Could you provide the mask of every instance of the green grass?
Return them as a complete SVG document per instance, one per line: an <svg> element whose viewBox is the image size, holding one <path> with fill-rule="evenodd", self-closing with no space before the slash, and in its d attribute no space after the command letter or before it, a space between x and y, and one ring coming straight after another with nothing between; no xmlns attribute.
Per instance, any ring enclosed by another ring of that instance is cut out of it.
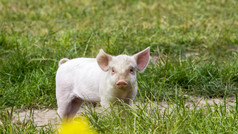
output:
<svg viewBox="0 0 238 134"><path fill-rule="evenodd" d="M134 108L130 109L126 108L118 110L113 110L109 113L105 115L96 113L90 110L86 115L91 121L92 124L97 131L103 133L142 133L140 134L147 133L212 133L233 133L238 131L237 128L238 127L237 120L238 122L237 113L237 106L229 106L225 104L217 104L213 105L207 104L203 107L200 108L195 104L191 107L186 106L184 101L181 99L171 101L173 100L168 101L169 106L163 110L160 109L157 104L152 102L140 103L137 105L137 109ZM126 113L121 113L124 111Z"/></svg>
<svg viewBox="0 0 238 134"><path fill-rule="evenodd" d="M181 97L176 99L169 99L166 103L169 105L165 108L160 108L158 102L152 102L149 100L141 98L138 102L135 107L128 108L126 104L120 107L114 106L114 108L111 107L110 112L104 112L99 113L92 109L87 109L85 113L83 114L90 122L91 127L99 133L113 133L118 134L137 133L141 134L148 133L206 133L210 134L217 133L234 133L238 131L238 111L238 102L237 97L234 105L227 104L224 98L224 104L217 104L215 103L212 105L208 103L201 107L198 102L191 103L191 106L186 105L185 98ZM57 131L55 125L49 125L38 127L33 122L25 120L21 121L12 121L12 115L14 111L13 109L0 111L0 121L2 121L3 125L0 125L0 133L54 133Z"/></svg>
<svg viewBox="0 0 238 134"><path fill-rule="evenodd" d="M238 87L238 64L237 60L238 52L238 9L236 0L197 0L199 1L179 0L175 1L171 0L164 1L148 0L131 0L127 1L101 0L96 1L90 0L74 1L76 0L40 0L23 1L11 0L1 0L0 5L0 106L3 109L8 107L39 108L45 107L52 108L56 108L55 87L55 75L58 65L58 61L64 57L70 58L83 57L95 57L101 47L110 54L117 55L122 53L131 55L149 46L151 47L151 55L153 60L143 74L138 74L138 82L140 89L140 94L136 96L139 100L146 97L153 101L174 99L174 98L192 95L195 96L216 97L233 96L237 93ZM161 117L157 123L161 128L157 128L162 132L180 132L179 128L175 128L177 124L166 124L175 122L159 115ZM185 130L181 130L181 132L188 132L195 133L192 129L199 130L192 121L196 116L192 114L189 109L186 114L190 117L185 121L189 127L189 131ZM207 109L197 109L199 118L206 118ZM121 128L133 129L129 131L144 132L141 128L133 128L130 124ZM229 118L236 116L236 113L229 112L223 116ZM179 112L175 113L171 118L180 121ZM218 117L215 113L210 113L208 118L211 119ZM142 125L151 125L154 116ZM114 128L119 122L115 122L115 124L105 124ZM103 118L109 119L115 117L109 115ZM121 123L120 127L126 120L118 119ZM211 130L213 128L206 128L203 132ZM105 120L98 123L103 126ZM136 114L131 111L134 119ZM222 132L217 128L215 132ZM106 133L114 130L105 130ZM205 120L196 121L200 123ZM141 119L136 123L140 124ZM208 124L202 124L208 127Z"/></svg>
<svg viewBox="0 0 238 134"><path fill-rule="evenodd" d="M26 118L22 121L19 119L13 119L16 117L13 117L14 112L15 112L13 108L6 110L1 110L0 113L0 133L3 134L17 134L22 133L27 134L25 133L33 134L38 133L43 134L47 134L56 132L56 131L53 127L53 126L49 124L48 126L42 126L40 127L35 124L31 121L33 120L29 120Z"/></svg>

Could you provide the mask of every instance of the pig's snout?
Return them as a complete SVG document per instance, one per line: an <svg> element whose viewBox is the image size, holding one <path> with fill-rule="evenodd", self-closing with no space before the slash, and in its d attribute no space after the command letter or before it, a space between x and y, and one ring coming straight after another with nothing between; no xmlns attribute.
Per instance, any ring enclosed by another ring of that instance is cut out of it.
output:
<svg viewBox="0 0 238 134"><path fill-rule="evenodd" d="M124 80L120 80L116 83L116 87L119 88L124 88L128 86L128 83Z"/></svg>

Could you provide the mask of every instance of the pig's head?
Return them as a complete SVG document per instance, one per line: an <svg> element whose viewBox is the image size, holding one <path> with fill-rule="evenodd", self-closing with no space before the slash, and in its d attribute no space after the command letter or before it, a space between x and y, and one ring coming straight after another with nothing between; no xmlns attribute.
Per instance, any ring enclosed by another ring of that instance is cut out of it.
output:
<svg viewBox="0 0 238 134"><path fill-rule="evenodd" d="M109 81L114 87L122 89L123 88L131 88L135 86L136 82L136 72L137 70L141 72L144 71L147 66L149 62L150 56L150 47L149 47L144 50L132 56L124 55L112 56L106 53L101 49L99 53L96 58L98 63L98 64L103 71L108 72Z"/></svg>

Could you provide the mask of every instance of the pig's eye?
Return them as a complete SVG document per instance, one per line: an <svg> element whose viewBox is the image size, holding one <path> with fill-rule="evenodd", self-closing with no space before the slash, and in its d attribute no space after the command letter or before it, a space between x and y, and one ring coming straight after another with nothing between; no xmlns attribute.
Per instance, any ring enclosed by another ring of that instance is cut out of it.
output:
<svg viewBox="0 0 238 134"><path fill-rule="evenodd" d="M134 69L132 68L129 70L131 74L134 74Z"/></svg>
<svg viewBox="0 0 238 134"><path fill-rule="evenodd" d="M115 71L113 67L112 69L112 73L115 73Z"/></svg>

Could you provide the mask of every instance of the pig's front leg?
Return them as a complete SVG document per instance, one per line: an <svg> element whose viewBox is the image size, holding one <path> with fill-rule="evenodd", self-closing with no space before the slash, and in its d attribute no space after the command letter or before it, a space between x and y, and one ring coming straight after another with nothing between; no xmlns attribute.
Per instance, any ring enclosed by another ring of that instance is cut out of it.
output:
<svg viewBox="0 0 238 134"><path fill-rule="evenodd" d="M101 104L103 108L107 109L112 105L116 104L120 104L119 101L120 103L119 99L113 96L107 95L107 97L105 97L105 96L101 98L101 100L100 104Z"/></svg>
<svg viewBox="0 0 238 134"><path fill-rule="evenodd" d="M110 107L110 103L106 97L104 98L105 97L101 98L101 102L100 103L102 107L106 109Z"/></svg>
<svg viewBox="0 0 238 134"><path fill-rule="evenodd" d="M138 90L136 85L132 91L131 89L131 93L130 91L127 96L123 101L127 104L131 106L132 106L132 104L136 94L137 94L137 90Z"/></svg>
<svg viewBox="0 0 238 134"><path fill-rule="evenodd" d="M124 99L124 102L129 105L132 106L132 102L133 102L132 98L128 98Z"/></svg>

